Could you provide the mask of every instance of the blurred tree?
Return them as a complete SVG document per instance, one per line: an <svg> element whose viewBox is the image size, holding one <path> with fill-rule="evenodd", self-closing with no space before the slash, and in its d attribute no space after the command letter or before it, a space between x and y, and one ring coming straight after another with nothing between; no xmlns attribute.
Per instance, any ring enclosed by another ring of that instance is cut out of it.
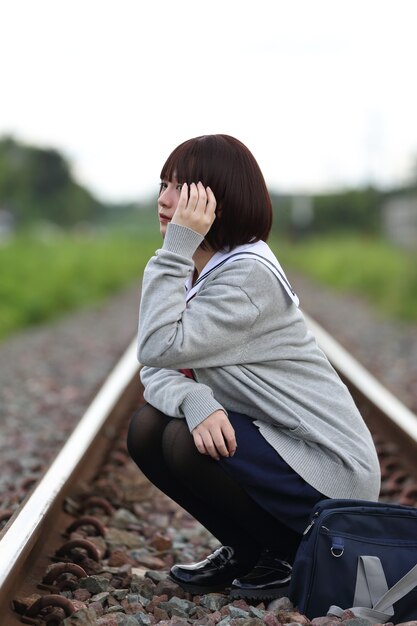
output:
<svg viewBox="0 0 417 626"><path fill-rule="evenodd" d="M314 229L320 232L325 232L336 230L360 231L364 233L377 233L380 231L381 223L380 211L383 194L378 190L372 187L367 187L363 189L358 189L348 190L337 193L318 195L314 197Z"/></svg>
<svg viewBox="0 0 417 626"><path fill-rule="evenodd" d="M334 231L359 231L363 233L374 234L379 233L381 229L381 209L382 201L386 194L373 187L367 187L362 189L345 190L337 192L298 197L289 195L280 195L272 193L271 197L274 210L274 229L277 233L294 235L299 227L294 220L294 208L302 199L305 204L308 199L308 228L304 228L303 233L324 233Z"/></svg>
<svg viewBox="0 0 417 626"><path fill-rule="evenodd" d="M12 137L5 137L0 140L0 205L6 208L14 214L22 226L39 219L47 219L63 226L68 226L80 221L95 219L101 211L102 205L84 188L74 180L68 162L58 151L50 148L41 148L25 145L17 141Z"/></svg>

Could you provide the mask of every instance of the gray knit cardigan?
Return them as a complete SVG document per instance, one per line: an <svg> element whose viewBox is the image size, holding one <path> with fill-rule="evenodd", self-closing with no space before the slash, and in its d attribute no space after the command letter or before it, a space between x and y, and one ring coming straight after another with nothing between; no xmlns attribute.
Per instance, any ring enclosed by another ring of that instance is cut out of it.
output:
<svg viewBox="0 0 417 626"><path fill-rule="evenodd" d="M328 497L377 500L380 487L379 463L371 435L345 386L321 350L307 327L302 313L287 295L277 278L265 265L254 259L242 259L223 266L209 275L195 297L186 305L184 282L194 270L192 257L203 238L195 232L185 227L169 223L163 246L149 262L144 272L140 310L138 342L138 359L144 366L141 371L146 401L169 416L185 418L191 431L208 416L218 409L240 412L253 418L261 434L289 465L311 485ZM193 369L195 380L185 377L178 369Z"/></svg>

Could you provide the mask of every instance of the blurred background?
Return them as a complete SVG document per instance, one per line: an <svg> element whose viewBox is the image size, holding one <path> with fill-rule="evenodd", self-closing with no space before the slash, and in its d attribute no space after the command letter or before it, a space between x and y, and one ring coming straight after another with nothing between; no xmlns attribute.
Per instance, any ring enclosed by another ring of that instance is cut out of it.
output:
<svg viewBox="0 0 417 626"><path fill-rule="evenodd" d="M10 514L19 506L71 433L104 381L136 334L142 272L149 258L161 244L156 209L160 170L171 150L188 138L211 133L226 133L237 137L251 149L265 176L274 206L274 226L269 242L299 295L302 308L330 333L385 386L417 415L417 177L416 0L256 0L1 0L0 11L0 533Z"/></svg>
<svg viewBox="0 0 417 626"><path fill-rule="evenodd" d="M4 0L1 5L0 202L0 337L1 341L25 328L57 318L65 312L96 303L130 284L138 286L145 263L159 244L156 201L161 166L174 147L192 136L219 132L234 135L250 148L264 173L273 200L275 219L271 244L284 266L341 292L357 294L390 319L413 324L417 321L417 91L415 87L417 5L414 0L292 0L212 0L208 4L189 0L141 2L137 0Z"/></svg>

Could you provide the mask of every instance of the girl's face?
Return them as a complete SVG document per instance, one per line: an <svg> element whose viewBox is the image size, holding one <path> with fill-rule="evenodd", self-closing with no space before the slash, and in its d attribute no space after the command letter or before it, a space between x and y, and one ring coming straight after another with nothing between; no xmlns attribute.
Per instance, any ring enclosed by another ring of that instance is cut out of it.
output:
<svg viewBox="0 0 417 626"><path fill-rule="evenodd" d="M158 200L158 213L161 237L165 237L167 225L171 220L176 209L179 199L182 185L174 178L172 181L168 181L162 180L160 184L160 190Z"/></svg>

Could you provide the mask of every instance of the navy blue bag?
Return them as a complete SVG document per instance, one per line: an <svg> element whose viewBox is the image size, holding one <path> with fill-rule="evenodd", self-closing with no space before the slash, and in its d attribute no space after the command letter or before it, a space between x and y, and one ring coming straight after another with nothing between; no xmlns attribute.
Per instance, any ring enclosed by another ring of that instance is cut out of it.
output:
<svg viewBox="0 0 417 626"><path fill-rule="evenodd" d="M329 499L319 502L313 509L310 521L296 555L289 592L289 597L299 610L311 619L318 616L333 615L340 616L343 610L350 609L359 617L363 617L374 623L384 623L388 621L396 623L417 619L417 509L393 504L343 499Z"/></svg>

